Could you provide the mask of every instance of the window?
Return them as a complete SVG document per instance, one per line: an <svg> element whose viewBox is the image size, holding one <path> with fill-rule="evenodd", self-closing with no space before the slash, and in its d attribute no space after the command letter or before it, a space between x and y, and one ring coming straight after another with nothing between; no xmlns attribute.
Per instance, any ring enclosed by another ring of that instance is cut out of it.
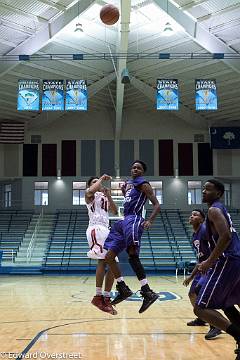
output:
<svg viewBox="0 0 240 360"><path fill-rule="evenodd" d="M48 204L48 182L35 182L34 197L34 205L41 206L47 206Z"/></svg>
<svg viewBox="0 0 240 360"><path fill-rule="evenodd" d="M201 204L202 202L202 186L201 181L188 181L188 203L189 205L196 204Z"/></svg>
<svg viewBox="0 0 240 360"><path fill-rule="evenodd" d="M120 181L112 181L111 184L111 196L114 198L121 198L123 200L124 198L122 193L121 186L124 185L125 181L118 180Z"/></svg>
<svg viewBox="0 0 240 360"><path fill-rule="evenodd" d="M163 204L163 198L162 185L162 181L154 181L150 182L151 187L152 185L153 191L154 193L159 202L159 204ZM151 204L150 200L149 203Z"/></svg>
<svg viewBox="0 0 240 360"><path fill-rule="evenodd" d="M85 205L85 196L86 186L86 182L73 182L72 191L72 204L75 205Z"/></svg>
<svg viewBox="0 0 240 360"><path fill-rule="evenodd" d="M231 206L231 184L224 184L225 189L224 196L224 204L227 206Z"/></svg>
<svg viewBox="0 0 240 360"><path fill-rule="evenodd" d="M8 184L4 185L4 206L7 207L11 207L12 197L12 191L11 184Z"/></svg>

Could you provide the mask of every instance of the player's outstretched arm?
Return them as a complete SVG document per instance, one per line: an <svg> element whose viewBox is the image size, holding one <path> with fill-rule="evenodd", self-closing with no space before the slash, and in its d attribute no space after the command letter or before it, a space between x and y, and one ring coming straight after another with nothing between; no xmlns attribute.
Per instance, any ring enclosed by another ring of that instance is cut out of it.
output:
<svg viewBox="0 0 240 360"><path fill-rule="evenodd" d="M102 187L102 183L103 181L107 181L112 179L112 177L106 174L104 174L93 184L87 190L85 194L85 199L86 203L91 203L93 201L95 192L100 191L100 190Z"/></svg>
<svg viewBox="0 0 240 360"><path fill-rule="evenodd" d="M146 183L145 183L141 185L140 190L141 191L144 193L151 202L153 205L153 210L148 219L144 221L144 223L143 225L145 229L148 229L150 227L157 215L160 211L160 205L156 197L153 192L153 190L150 184Z"/></svg>

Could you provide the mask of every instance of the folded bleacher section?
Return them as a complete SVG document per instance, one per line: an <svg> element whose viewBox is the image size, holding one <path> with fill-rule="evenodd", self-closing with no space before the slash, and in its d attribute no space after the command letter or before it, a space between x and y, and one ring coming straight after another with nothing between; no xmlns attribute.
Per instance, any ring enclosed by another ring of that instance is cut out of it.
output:
<svg viewBox="0 0 240 360"><path fill-rule="evenodd" d="M3 252L2 260L5 264L9 263L10 266L13 263L20 246L22 242L23 238L31 220L33 213L32 211L11 210L5 211L7 210L0 210L0 248Z"/></svg>
<svg viewBox="0 0 240 360"><path fill-rule="evenodd" d="M156 219L154 223L148 232L144 232L142 239L142 244L140 256L144 266L152 270L173 270L176 268L176 264L180 261L191 261L196 259L195 254L192 248L190 237L186 230L185 224L178 210L162 210L160 214ZM148 211L147 216L148 218Z"/></svg>
<svg viewBox="0 0 240 360"><path fill-rule="evenodd" d="M88 224L88 217L86 207L78 210L69 210L71 211L61 210L57 211L56 218L51 237L48 244L45 258L43 264L44 270L94 270L95 268L96 261L91 260L87 257L88 245L86 237L86 231Z"/></svg>
<svg viewBox="0 0 240 360"><path fill-rule="evenodd" d="M142 263L147 270L159 271L166 270L175 270L179 262L188 262L197 260L191 243L192 233L192 228L188 222L190 211L172 210L161 210L154 223L151 228L143 233L141 250L140 255ZM42 264L42 272L55 270L56 271L95 271L96 265L96 260L91 260L87 257L88 245L86 237L86 231L88 224L87 208L83 207L77 210L58 210L55 215L52 233L48 242ZM26 231L33 215L32 211L0 211L0 250L3 250L3 262L11 265L15 258L21 244ZM231 210L230 213L236 230L240 235L240 215L239 210ZM145 217L148 217L150 209Z"/></svg>

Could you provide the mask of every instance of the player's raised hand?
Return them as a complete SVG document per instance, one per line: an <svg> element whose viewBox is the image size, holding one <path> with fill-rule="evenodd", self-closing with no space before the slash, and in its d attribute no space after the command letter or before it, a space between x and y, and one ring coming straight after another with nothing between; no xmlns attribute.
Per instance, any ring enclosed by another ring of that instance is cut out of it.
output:
<svg viewBox="0 0 240 360"><path fill-rule="evenodd" d="M113 178L109 175L105 174L103 174L100 179L103 181L107 181L112 179Z"/></svg>

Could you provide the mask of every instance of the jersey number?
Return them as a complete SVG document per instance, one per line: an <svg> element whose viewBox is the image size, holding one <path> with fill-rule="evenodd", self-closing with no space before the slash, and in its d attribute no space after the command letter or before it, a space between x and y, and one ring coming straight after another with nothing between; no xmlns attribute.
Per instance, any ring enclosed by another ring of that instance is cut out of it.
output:
<svg viewBox="0 0 240 360"><path fill-rule="evenodd" d="M107 201L103 198L101 198L101 208L107 212L108 211L107 206L108 208L108 204Z"/></svg>

